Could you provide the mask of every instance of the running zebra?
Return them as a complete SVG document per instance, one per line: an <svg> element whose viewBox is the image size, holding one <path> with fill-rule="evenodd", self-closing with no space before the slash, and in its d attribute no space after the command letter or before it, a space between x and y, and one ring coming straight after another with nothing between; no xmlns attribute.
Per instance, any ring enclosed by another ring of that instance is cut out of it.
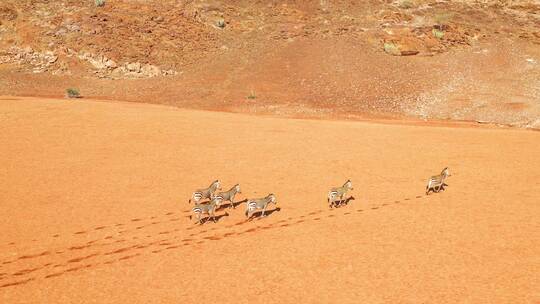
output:
<svg viewBox="0 0 540 304"><path fill-rule="evenodd" d="M342 187L333 188L329 191L327 199L330 208L339 206L343 201L344 197L347 193L349 190L353 190L352 183L349 179L343 185ZM339 204L337 203L335 202L339 202Z"/></svg>
<svg viewBox="0 0 540 304"><path fill-rule="evenodd" d="M221 198L215 197L208 203L203 204L199 203L198 203L192 208L192 212L196 215L197 220L199 224L202 224L201 214L208 214L210 220L210 217L214 222L215 223L216 222L215 217L215 211L217 207L221 204L222 200ZM191 220L192 216L190 216Z"/></svg>
<svg viewBox="0 0 540 304"><path fill-rule="evenodd" d="M433 176L429 178L426 188L426 195L428 195L431 190L434 192L438 193L440 190L444 190L445 181L447 177L451 176L447 167L443 169L439 175Z"/></svg>
<svg viewBox="0 0 540 304"><path fill-rule="evenodd" d="M248 219L252 217L253 214L259 210L262 210L261 218L265 216L265 212L269 203L277 204L275 195L274 194L270 194L266 196L267 197L256 199L252 199L247 201L247 209L245 213L245 214Z"/></svg>
<svg viewBox="0 0 540 304"><path fill-rule="evenodd" d="M193 192L193 193L189 201L190 204L192 200L193 202L197 203L203 199L212 199L216 190L221 190L221 185L219 180L214 180L208 188L203 189L199 189Z"/></svg>
<svg viewBox="0 0 540 304"><path fill-rule="evenodd" d="M234 186L229 190L224 192L220 192L215 195L214 197L216 198L220 198L224 201L229 201L230 203L229 209L231 207L235 208L234 201L235 196L237 193L241 193L241 190L239 184L237 184Z"/></svg>

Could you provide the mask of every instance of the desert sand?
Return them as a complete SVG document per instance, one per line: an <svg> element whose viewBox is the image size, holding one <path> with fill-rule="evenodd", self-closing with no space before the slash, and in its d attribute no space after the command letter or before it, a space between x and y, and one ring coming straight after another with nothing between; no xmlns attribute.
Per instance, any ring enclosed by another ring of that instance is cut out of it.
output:
<svg viewBox="0 0 540 304"><path fill-rule="evenodd" d="M513 129L425 123L405 124L289 119L178 109L163 106L114 102L12 97L0 97L0 232L0 303L416 303L540 303L540 158L540 132ZM197 225L188 218L190 192L219 178L225 190L239 182L243 190L238 200L276 194L279 207L262 219L245 222L245 205L219 211L219 222ZM326 191L350 178L353 182L353 199L344 207L330 210L326 203ZM424 195L426 179L448 165L452 174L445 192Z"/></svg>

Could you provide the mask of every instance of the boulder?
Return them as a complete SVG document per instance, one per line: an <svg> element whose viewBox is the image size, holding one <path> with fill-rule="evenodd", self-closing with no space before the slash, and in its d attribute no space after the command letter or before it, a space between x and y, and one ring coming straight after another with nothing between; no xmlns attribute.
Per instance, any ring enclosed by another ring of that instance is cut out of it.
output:
<svg viewBox="0 0 540 304"><path fill-rule="evenodd" d="M134 63L128 63L126 66L127 70L131 72L139 73L141 69L141 64L138 62Z"/></svg>

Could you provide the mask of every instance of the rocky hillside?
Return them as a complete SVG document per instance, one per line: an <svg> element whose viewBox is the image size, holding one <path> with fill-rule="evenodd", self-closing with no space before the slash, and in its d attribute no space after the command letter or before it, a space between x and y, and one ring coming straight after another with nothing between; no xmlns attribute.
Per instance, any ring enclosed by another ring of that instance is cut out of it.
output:
<svg viewBox="0 0 540 304"><path fill-rule="evenodd" d="M413 0L385 1L316 1L235 1L107 0L102 7L93 0L3 0L0 4L0 87L5 94L61 96L67 87L78 87L86 97L105 98L239 112L260 112L292 116L326 117L407 116L427 118L486 121L528 127L540 127L540 5L535 1L435 1Z"/></svg>

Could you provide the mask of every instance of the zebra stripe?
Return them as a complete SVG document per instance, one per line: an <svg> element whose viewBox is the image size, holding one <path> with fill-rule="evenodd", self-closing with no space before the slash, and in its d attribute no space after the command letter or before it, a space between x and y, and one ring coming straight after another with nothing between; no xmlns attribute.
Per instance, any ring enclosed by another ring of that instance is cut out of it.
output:
<svg viewBox="0 0 540 304"><path fill-rule="evenodd" d="M261 215L261 216L265 216L265 212L268 205L270 203L276 204L276 199L274 194L270 194L263 198L253 199L248 201L246 205L247 206L246 211L246 215L249 219L253 213L257 210L261 210L263 211Z"/></svg>
<svg viewBox="0 0 540 304"><path fill-rule="evenodd" d="M439 192L440 190L444 190L443 186L444 186L446 178L451 175L449 174L448 168L444 168L439 175L433 176L430 177L427 184L426 189L426 195L428 195L431 189L434 192Z"/></svg>
<svg viewBox="0 0 540 304"><path fill-rule="evenodd" d="M211 199L214 193L217 189L220 189L220 182L219 180L215 180L208 188L195 190L192 194L192 196L189 202L193 201L197 202L204 198L206 198Z"/></svg>
<svg viewBox="0 0 540 304"><path fill-rule="evenodd" d="M341 205L341 201L345 195L346 195L349 190L353 190L352 184L350 180L347 180L343 185L343 186L330 189L328 193L328 199L329 207L331 208L334 206L338 207L337 206L336 202L340 201L339 202Z"/></svg>

